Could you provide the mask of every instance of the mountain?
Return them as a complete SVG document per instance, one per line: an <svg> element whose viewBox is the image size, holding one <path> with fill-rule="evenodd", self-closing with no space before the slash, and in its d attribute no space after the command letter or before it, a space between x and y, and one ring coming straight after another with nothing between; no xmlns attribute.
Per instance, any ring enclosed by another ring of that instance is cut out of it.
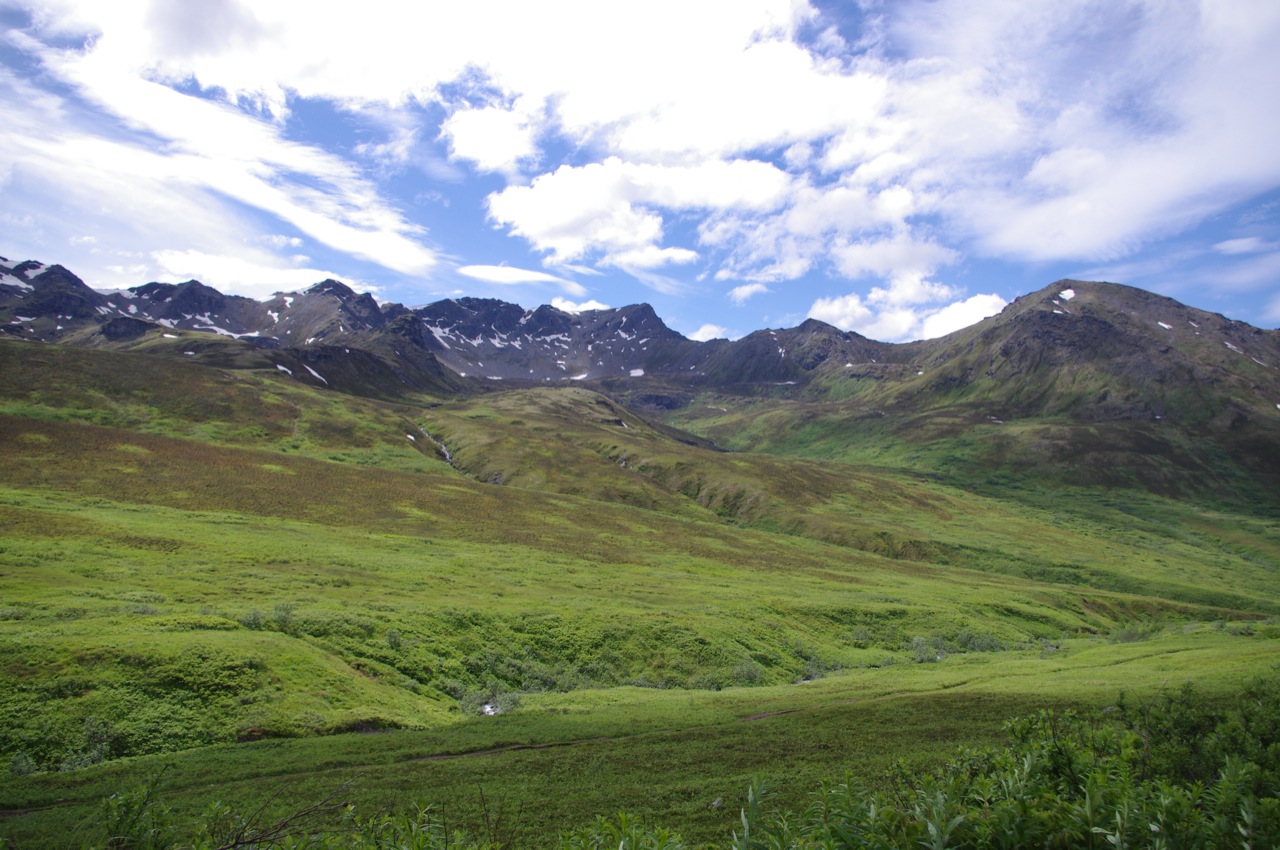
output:
<svg viewBox="0 0 1280 850"><path fill-rule="evenodd" d="M808 383L743 408L725 388L703 394L702 403L681 406L671 421L729 448L860 462L892 463L963 481L966 487L1036 488L1048 481L1091 487L1134 488L1175 495L1201 494L1275 510L1280 479L1280 334L1199 310L1138 289L1107 283L1061 281L1016 300L998 315L940 339L867 349L863 358L828 358L807 373Z"/></svg>
<svg viewBox="0 0 1280 850"><path fill-rule="evenodd" d="M262 301L225 295L199 282L152 283L113 292L97 292L61 265L0 262L0 331L19 338L184 358L224 368L274 369L306 384L389 399L416 392L466 394L500 388L573 382L595 387L622 404L673 422L728 447L860 460L911 454L923 470L973 476L1048 474L1081 484L1256 494L1280 485L1280 331L1260 329L1138 289L1107 283L1063 280L1013 301L1000 314L940 339L902 344L877 342L811 319L792 329L762 329L737 340L691 341L667 327L648 304L570 314L545 304L534 311L494 299L457 298L412 308L378 301L333 279Z"/></svg>

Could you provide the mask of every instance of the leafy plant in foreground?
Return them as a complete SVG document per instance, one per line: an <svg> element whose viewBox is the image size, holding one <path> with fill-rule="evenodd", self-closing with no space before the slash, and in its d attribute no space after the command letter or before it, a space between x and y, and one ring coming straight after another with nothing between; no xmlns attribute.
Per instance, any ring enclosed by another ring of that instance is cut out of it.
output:
<svg viewBox="0 0 1280 850"><path fill-rule="evenodd" d="M1008 722L1009 747L962 750L938 769L923 774L899 765L881 791L852 780L823 783L803 813L773 810L764 779L754 779L727 846L733 850L841 850L845 848L1072 848L1178 850L1182 848L1277 848L1280 840L1280 675L1248 685L1233 706L1210 705L1190 687L1142 703L1122 700L1117 710L1091 715L1044 711ZM104 800L93 848L189 848L229 850L234 847L411 848L418 850L497 850L519 846L520 823L499 831L486 816L486 840L450 831L428 806L362 821L334 795L276 821L267 821L260 810L246 819L216 805L194 837L181 840L167 809L155 801L156 778L139 788ZM680 835L625 813L566 832L555 846L563 850L688 850Z"/></svg>

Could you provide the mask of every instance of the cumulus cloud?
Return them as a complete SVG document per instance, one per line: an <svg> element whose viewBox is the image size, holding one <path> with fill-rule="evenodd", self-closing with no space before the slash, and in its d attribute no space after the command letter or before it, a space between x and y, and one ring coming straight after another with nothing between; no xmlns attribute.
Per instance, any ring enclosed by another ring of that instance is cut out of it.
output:
<svg viewBox="0 0 1280 850"><path fill-rule="evenodd" d="M994 294L980 294L961 301L955 302L925 316L922 321L920 331L920 338L927 339L943 336L970 326L1003 310L1007 303L1002 297Z"/></svg>
<svg viewBox="0 0 1280 850"><path fill-rule="evenodd" d="M632 163L610 156L603 161L582 166L564 166L535 178L529 185L512 185L487 197L490 218L528 240L537 250L549 253L549 261L561 264L597 254L605 265L647 269L666 264L690 262L698 257L694 249L661 246L665 224L661 210L770 210L784 200L792 179L774 165L750 160L712 161L689 166Z"/></svg>
<svg viewBox="0 0 1280 850"><path fill-rule="evenodd" d="M735 304L742 305L753 296L769 292L768 287L761 283L739 285L730 290L728 296Z"/></svg>
<svg viewBox="0 0 1280 850"><path fill-rule="evenodd" d="M945 335L973 324L1002 310L1006 303L1000 296L992 294L977 295L939 307L919 307L885 301L878 306L855 292L841 296L817 299L810 309L808 316L873 339L894 342L933 338Z"/></svg>
<svg viewBox="0 0 1280 850"><path fill-rule="evenodd" d="M581 302L574 302L561 297L556 297L552 299L551 306L568 313L578 313L593 310L605 310L610 309L609 305L600 302L593 299Z"/></svg>
<svg viewBox="0 0 1280 850"><path fill-rule="evenodd" d="M935 270L938 266L956 260L957 252L931 242L916 240L905 234L899 233L890 238L871 241L846 242L836 247L833 251L837 265L842 273L851 279L867 275L886 276L893 274L905 274L926 275Z"/></svg>
<svg viewBox="0 0 1280 850"><path fill-rule="evenodd" d="M470 160L481 170L510 172L516 170L521 161L536 157L534 116L521 114L518 110L491 106L479 108L457 110L441 124L441 136L448 139L454 157Z"/></svg>
<svg viewBox="0 0 1280 850"><path fill-rule="evenodd" d="M689 339L696 341L709 341L715 339L723 339L728 338L729 332L725 327L708 323L701 325L698 329L688 336Z"/></svg>

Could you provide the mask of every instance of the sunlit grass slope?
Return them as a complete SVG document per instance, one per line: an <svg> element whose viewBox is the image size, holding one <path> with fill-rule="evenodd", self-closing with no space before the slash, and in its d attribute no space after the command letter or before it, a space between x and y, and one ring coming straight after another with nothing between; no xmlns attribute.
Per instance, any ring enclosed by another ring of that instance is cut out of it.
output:
<svg viewBox="0 0 1280 850"><path fill-rule="evenodd" d="M191 777L216 775L227 798L252 799L274 775L296 775L286 800L300 800L361 763L377 777L364 793L398 800L424 791L474 814L467 783L481 782L525 803L561 783L580 802L540 814L535 829L620 807L678 811L683 822L720 826L726 814L703 798L738 793L750 771L764 769L798 782L860 757L869 769L900 755L924 758L952 741L990 738L1003 717L1043 700L1094 703L1125 682L1147 688L1190 675L1222 688L1274 655L1280 547L1273 520L1149 495L1110 495L1055 488L974 492L890 457L813 459L722 451L582 388L544 388L389 403L345 396L293 382L278 370L231 372L134 354L2 343L0 355L0 756L19 777L5 786L4 807L40 806L67 789L53 774L87 777L80 801L118 776L159 762L91 769L92 764L217 744L179 760L186 806L211 798ZM597 745L475 756L471 766L399 762L423 756L605 738ZM1232 624L1141 644L1106 644L1216 620ZM646 803L639 782L647 770L664 789ZM315 734L397 729L384 735L315 739ZM43 812L40 830L66 822ZM936 727L943 706L955 717Z"/></svg>

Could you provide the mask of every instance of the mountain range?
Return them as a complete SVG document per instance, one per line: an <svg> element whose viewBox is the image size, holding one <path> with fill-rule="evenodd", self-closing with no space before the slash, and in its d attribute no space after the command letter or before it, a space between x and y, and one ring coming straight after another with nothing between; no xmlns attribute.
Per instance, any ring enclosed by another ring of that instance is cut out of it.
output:
<svg viewBox="0 0 1280 850"><path fill-rule="evenodd" d="M1175 492L1205 488L1232 495L1280 490L1280 333L1262 329L1119 284L1064 280L1020 297L995 316L942 338L902 344L877 342L812 319L792 328L759 330L737 340L693 341L668 328L648 304L570 313L545 305L533 310L493 299L457 298L414 307L382 302L332 279L262 301L222 293L198 281L151 283L116 291L96 291L63 266L0 259L0 333L19 339L145 353L226 368L273 369L309 385L385 399L420 392L470 395L509 387L567 384L590 387L633 409L672 420L729 448L781 449L798 422L828 430L832 445L932 445L962 433L979 444L980 468L1051 469L1078 483L1131 484ZM921 469L946 468L946 462L923 451ZM805 451L823 453L821 437Z"/></svg>

